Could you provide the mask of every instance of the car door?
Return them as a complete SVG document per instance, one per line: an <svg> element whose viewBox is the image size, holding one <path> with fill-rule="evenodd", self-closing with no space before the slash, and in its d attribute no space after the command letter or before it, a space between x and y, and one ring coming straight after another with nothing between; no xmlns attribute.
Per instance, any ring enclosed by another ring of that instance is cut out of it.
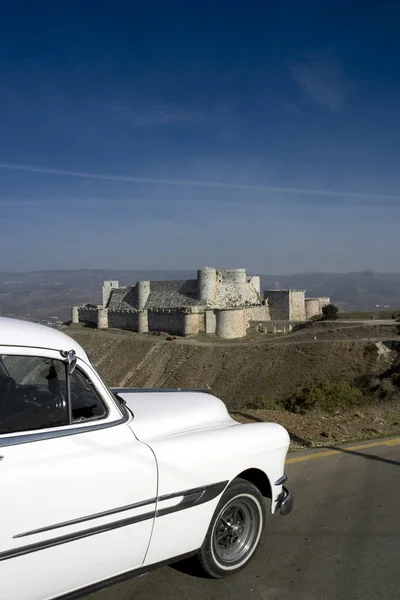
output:
<svg viewBox="0 0 400 600"><path fill-rule="evenodd" d="M0 348L0 366L6 364L7 370L0 371L0 599L41 600L87 586L140 566L144 560L153 527L157 489L157 471L154 455L147 446L137 441L127 423L129 416L114 402L110 393L90 366L78 360L74 379L70 380L70 396L76 404L74 422L68 423L68 411L64 402L68 387L62 375L67 367L55 352L24 349ZM85 392L81 394L79 378L84 380Z"/></svg>

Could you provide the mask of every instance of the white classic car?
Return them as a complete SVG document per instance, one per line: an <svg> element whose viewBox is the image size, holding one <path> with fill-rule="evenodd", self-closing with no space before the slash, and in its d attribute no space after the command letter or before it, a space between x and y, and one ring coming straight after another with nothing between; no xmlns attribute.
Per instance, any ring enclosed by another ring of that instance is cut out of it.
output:
<svg viewBox="0 0 400 600"><path fill-rule="evenodd" d="M208 576L217 578L237 572L249 562L257 548L264 528L267 498L272 512L289 513L294 501L285 486L284 466L290 437L282 426L272 423L240 424L231 419L224 404L211 394L200 391L109 389L100 378L84 349L61 331L32 323L0 317L0 600L42 600L56 598L75 598L158 565L191 556Z"/></svg>

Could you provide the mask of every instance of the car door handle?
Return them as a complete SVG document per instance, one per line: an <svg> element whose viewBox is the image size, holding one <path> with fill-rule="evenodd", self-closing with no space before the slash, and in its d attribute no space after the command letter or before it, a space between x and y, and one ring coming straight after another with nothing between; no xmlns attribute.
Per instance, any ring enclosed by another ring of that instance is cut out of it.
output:
<svg viewBox="0 0 400 600"><path fill-rule="evenodd" d="M4 459L4 456L0 456L0 461Z"/></svg>

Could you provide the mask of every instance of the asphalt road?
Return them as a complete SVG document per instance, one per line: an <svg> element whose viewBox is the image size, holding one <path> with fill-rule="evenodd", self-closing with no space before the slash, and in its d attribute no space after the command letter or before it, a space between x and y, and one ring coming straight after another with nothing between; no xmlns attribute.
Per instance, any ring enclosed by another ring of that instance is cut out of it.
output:
<svg viewBox="0 0 400 600"><path fill-rule="evenodd" d="M88 596L87 600L210 600L327 600L394 600L400 597L400 438L388 445L366 447L368 443L349 446L335 453L326 450L310 451L290 455L286 470L295 500L295 507L289 516L269 516L263 544L253 562L242 572L226 580L215 581L198 578L172 567L166 567L92 595Z"/></svg>

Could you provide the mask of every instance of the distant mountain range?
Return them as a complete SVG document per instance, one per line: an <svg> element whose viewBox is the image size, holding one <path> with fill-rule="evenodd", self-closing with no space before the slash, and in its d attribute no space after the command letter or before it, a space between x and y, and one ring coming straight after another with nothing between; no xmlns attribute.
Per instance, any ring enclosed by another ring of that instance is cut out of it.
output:
<svg viewBox="0 0 400 600"><path fill-rule="evenodd" d="M169 271L127 270L84 270L43 271L20 273L0 273L0 315L43 321L65 321L69 319L71 306L86 302L101 303L101 288L104 280L109 279L119 280L120 285L131 285L142 279L158 280L187 279L196 278L196 271L182 270ZM378 273L370 271L349 273L304 273L284 276L276 275L261 275L261 289L305 289L307 297L327 296L343 311L375 310L377 305L400 309L400 273Z"/></svg>

